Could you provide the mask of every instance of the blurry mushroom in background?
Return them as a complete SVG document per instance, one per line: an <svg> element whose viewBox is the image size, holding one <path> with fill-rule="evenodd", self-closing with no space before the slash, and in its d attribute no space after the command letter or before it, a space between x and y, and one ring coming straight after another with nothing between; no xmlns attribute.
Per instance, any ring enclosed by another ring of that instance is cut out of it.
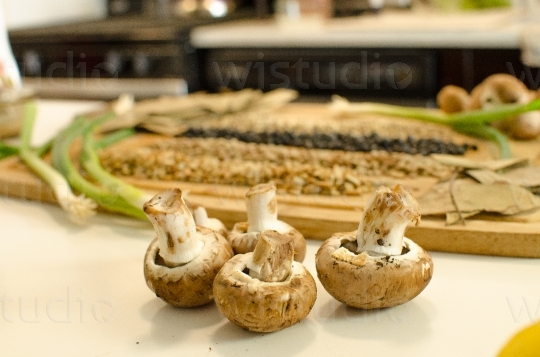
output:
<svg viewBox="0 0 540 357"><path fill-rule="evenodd" d="M294 243L295 260L301 262L304 260L306 252L306 242L304 236L297 230L285 222L278 220L278 214L276 194L276 186L272 183L264 183L252 187L246 194L247 222L236 223L227 237L232 246L235 253L240 254L248 253L253 251L258 239L258 233L268 230L274 230L282 234L291 236Z"/></svg>
<svg viewBox="0 0 540 357"><path fill-rule="evenodd" d="M489 109L501 104L507 104L512 103L521 104L525 104L530 102L536 98L536 93L528 89L523 82L511 75L502 73L492 75L488 77L472 90L470 98L469 110L478 109ZM540 133L540 112L536 111L532 111L496 123L496 127L506 132L514 138L526 140L536 138Z"/></svg>
<svg viewBox="0 0 540 357"><path fill-rule="evenodd" d="M228 231L226 227L223 222L216 218L210 218L206 210L203 206L195 205L191 207L192 214L196 225L211 229L217 232L226 238L228 234Z"/></svg>
<svg viewBox="0 0 540 357"><path fill-rule="evenodd" d="M409 192L397 185L393 190L386 187L379 187L371 197L366 205L362 220L357 231L335 234L324 242L316 253L316 268L319 279L327 292L339 301L353 307L367 309L389 307L405 303L418 295L428 285L433 273L433 265L431 257L426 251L403 235L408 224L412 222L418 223L420 219L419 205Z"/></svg>
<svg viewBox="0 0 540 357"><path fill-rule="evenodd" d="M478 109L487 108L498 105L508 103L527 103L533 99L532 93L520 80L513 76L508 74L499 73L490 76L485 79L471 91L471 100L468 109Z"/></svg>
<svg viewBox="0 0 540 357"><path fill-rule="evenodd" d="M182 307L192 307L204 305L212 301L213 297L212 290L213 280L220 269L233 255L232 249L227 240L215 231L201 227L197 227L191 214L182 197L182 193L178 188L160 192L144 205L143 209L153 225L157 236L151 243L147 250L144 260L144 273L147 285L159 298L172 305Z"/></svg>
<svg viewBox="0 0 540 357"><path fill-rule="evenodd" d="M463 88L458 86L452 85L445 85L438 93L436 99L438 107L443 111L447 113L454 113L461 112L467 109L469 105L470 100L469 93Z"/></svg>
<svg viewBox="0 0 540 357"><path fill-rule="evenodd" d="M287 235L283 235L275 231L266 231L259 234L256 246L253 252L237 255L224 265L214 281L214 291L215 301L222 314L235 324L247 330L257 332L271 332L280 330L295 324L307 316L311 310L316 300L316 284L311 274L301 263L293 260L294 251L292 237Z"/></svg>

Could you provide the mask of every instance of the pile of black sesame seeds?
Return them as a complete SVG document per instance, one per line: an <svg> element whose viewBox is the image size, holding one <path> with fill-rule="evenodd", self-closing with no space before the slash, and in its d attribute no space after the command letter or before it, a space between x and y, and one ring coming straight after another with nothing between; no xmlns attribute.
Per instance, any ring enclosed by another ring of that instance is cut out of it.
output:
<svg viewBox="0 0 540 357"><path fill-rule="evenodd" d="M477 150L475 144L464 143L460 144L435 138L423 138L417 139L410 135L405 138L396 138L382 137L375 133L368 135L357 135L345 133L333 132L328 133L319 131L307 132L281 131L255 131L249 130L245 131L228 128L198 127L191 127L182 136L190 138L215 138L234 139L248 143L281 145L314 149L343 150L343 151L360 152L383 151L425 155L436 154L463 155L469 150Z"/></svg>

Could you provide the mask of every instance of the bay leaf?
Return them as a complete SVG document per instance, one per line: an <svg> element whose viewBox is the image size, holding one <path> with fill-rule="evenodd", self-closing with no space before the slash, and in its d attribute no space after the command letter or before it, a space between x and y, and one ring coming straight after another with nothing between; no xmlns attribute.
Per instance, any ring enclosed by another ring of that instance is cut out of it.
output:
<svg viewBox="0 0 540 357"><path fill-rule="evenodd" d="M499 182L511 182L502 175L490 170L484 169L474 169L472 170L466 170L466 174L470 176L480 183L483 184L493 184Z"/></svg>
<svg viewBox="0 0 540 357"><path fill-rule="evenodd" d="M445 215L449 212L455 211L456 207L452 200L450 193L450 181L445 181L432 186L426 193L416 198L421 208L421 214L426 216L433 215ZM452 184L454 191L457 186L471 184L475 184L475 181L469 178L455 179Z"/></svg>
<svg viewBox="0 0 540 357"><path fill-rule="evenodd" d="M519 185L525 187L535 187L540 186L540 166L528 166L524 167L518 168L507 172L501 175L507 182L511 182Z"/></svg>
<svg viewBox="0 0 540 357"><path fill-rule="evenodd" d="M508 168L518 165L522 165L528 163L529 159L525 158L514 158L494 160L475 160L467 158L462 157L458 157L454 155L436 154L432 154L431 157L435 160L443 164L467 169L486 169L494 171L497 171Z"/></svg>
<svg viewBox="0 0 540 357"><path fill-rule="evenodd" d="M278 108L283 106L288 103L289 103L298 98L299 95L297 91L285 88L278 88L271 91L267 92L262 96L255 101L252 102L249 107L249 110L253 110L257 111L260 110Z"/></svg>
<svg viewBox="0 0 540 357"><path fill-rule="evenodd" d="M184 112L200 109L201 107L201 103L208 94L204 93L195 93L185 96L164 96L140 101L136 103L133 109L134 114L138 116L145 116L155 114L162 114Z"/></svg>
<svg viewBox="0 0 540 357"><path fill-rule="evenodd" d="M446 215L446 224L449 225L453 225L460 222L462 219L466 219L477 215L482 212L481 211L461 212L455 211L451 211L453 212L447 212Z"/></svg>
<svg viewBox="0 0 540 357"><path fill-rule="evenodd" d="M536 196L526 189L510 183L501 182L497 182L489 184L482 184L470 179L456 179L452 184L453 200L450 191L450 182L448 181L435 185L426 193L417 199L421 208L422 215L445 215L449 212L454 212L458 211L463 212L491 212L506 215L512 215L529 211L536 208L540 208L540 197Z"/></svg>
<svg viewBox="0 0 540 357"><path fill-rule="evenodd" d="M239 91L221 93L219 94L209 95L205 101L201 101L201 107L215 114L224 115L224 114L238 112L245 109L254 102L260 99L263 95L262 90L244 89Z"/></svg>
<svg viewBox="0 0 540 357"><path fill-rule="evenodd" d="M510 215L531 210L540 207L540 197L534 195L526 189L519 186L508 183L497 183L490 184L481 184L477 183L461 185L457 185L454 189L453 193L457 205L457 209L461 211L474 211L478 210L499 213L505 215Z"/></svg>
<svg viewBox="0 0 540 357"><path fill-rule="evenodd" d="M476 216L480 219L485 220L510 222L519 223L531 223L540 222L540 208L536 208L529 211L523 212L517 214L511 215L504 215L484 213L480 213L480 214Z"/></svg>

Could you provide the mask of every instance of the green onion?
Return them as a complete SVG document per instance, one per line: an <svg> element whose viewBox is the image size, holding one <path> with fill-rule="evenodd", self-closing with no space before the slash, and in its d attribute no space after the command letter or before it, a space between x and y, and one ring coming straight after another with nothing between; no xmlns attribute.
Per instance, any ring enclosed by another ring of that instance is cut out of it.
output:
<svg viewBox="0 0 540 357"><path fill-rule="evenodd" d="M494 142L499 147L500 153L500 157L504 159L512 157L512 152L508 140L506 136L496 129L490 126L484 125L475 125L471 126L458 127L454 129L458 132L490 141Z"/></svg>
<svg viewBox="0 0 540 357"><path fill-rule="evenodd" d="M95 145L95 149L98 150L103 149L111 145L127 138L135 134L136 130L133 128L124 128L110 133L106 135L102 138L96 141Z"/></svg>
<svg viewBox="0 0 540 357"><path fill-rule="evenodd" d="M500 154L502 158L512 157L509 144L507 137L496 129L488 125L495 121L501 120L531 111L540 110L540 99L538 99L526 104L503 104L494 108L474 110L451 114L447 114L438 110L423 108L413 108L387 104L377 103L351 103L342 97L334 96L331 107L332 110L339 113L363 113L378 114L412 119L444 125L448 126L458 132L488 140L495 142L498 146L500 150Z"/></svg>
<svg viewBox="0 0 540 357"><path fill-rule="evenodd" d="M19 148L15 146L6 144L0 141L0 160L11 156L16 155L19 153Z"/></svg>
<svg viewBox="0 0 540 357"><path fill-rule="evenodd" d="M95 213L96 203L83 195L76 196L72 191L69 184L63 175L46 162L34 151L30 148L31 136L35 120L37 109L35 102L30 101L25 104L23 116L23 124L20 137L20 146L19 153L20 157L27 166L44 180L52 189L55 197L61 207L67 212L69 217L73 222L82 223Z"/></svg>
<svg viewBox="0 0 540 357"><path fill-rule="evenodd" d="M106 171L101 165L96 148L96 143L94 139L94 130L101 124L101 120L94 120L84 130L82 140L81 164L88 174L95 180L110 191L118 195L123 198L133 206L142 208L144 203L150 200L152 196L147 194L143 191L125 182ZM113 140L119 139L120 134L127 135L127 131L111 137L112 133L107 140L101 144L108 144Z"/></svg>
<svg viewBox="0 0 540 357"><path fill-rule="evenodd" d="M52 147L53 139L51 139L49 140L40 146L35 149L36 154L37 154L40 156L42 156L49 152Z"/></svg>
<svg viewBox="0 0 540 357"><path fill-rule="evenodd" d="M53 145L51 155L53 164L66 178L72 187L81 192L95 201L102 207L110 211L124 214L141 219L147 219L141 207L135 207L117 194L103 187L98 186L84 178L79 172L72 161L70 155L70 151L73 143L78 139L80 139L90 123L83 116L75 119L71 125L65 129L57 136ZM101 122L107 120L112 114L106 114L97 120Z"/></svg>
<svg viewBox="0 0 540 357"><path fill-rule="evenodd" d="M540 99L537 99L526 104L502 104L496 107L486 109L482 109L467 111L451 114L447 114L447 124L453 126L483 125L491 123L495 121L501 120L519 115L527 112L540 110Z"/></svg>
<svg viewBox="0 0 540 357"><path fill-rule="evenodd" d="M376 114L413 119L443 124L447 121L447 115L437 110L431 109L408 107L388 104L367 102L357 103L351 103L346 99L336 95L332 97L331 110L341 113L360 114Z"/></svg>
<svg viewBox="0 0 540 357"><path fill-rule="evenodd" d="M20 150L19 146L9 145L4 143L0 141L0 160L14 155L18 155ZM35 149L35 153L39 156L41 157L42 156L49 151L52 145L52 140L50 140Z"/></svg>

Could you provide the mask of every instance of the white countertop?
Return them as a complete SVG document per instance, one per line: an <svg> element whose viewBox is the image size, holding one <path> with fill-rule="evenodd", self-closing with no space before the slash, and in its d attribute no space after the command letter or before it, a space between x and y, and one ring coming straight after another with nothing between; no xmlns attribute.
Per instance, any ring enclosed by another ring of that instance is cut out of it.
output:
<svg viewBox="0 0 540 357"><path fill-rule="evenodd" d="M274 47L352 47L401 48L405 47L424 48L520 48L521 34L524 27L531 25L527 14L516 10L477 11L457 13L425 11L384 11L379 14L344 18L332 18L323 23L310 22L284 25L274 19L261 19L243 20L199 27L193 30L191 36L193 44L200 48L249 47L261 48Z"/></svg>
<svg viewBox="0 0 540 357"><path fill-rule="evenodd" d="M69 223L60 209L54 205L0 197L0 347L2 356L225 356L392 356L483 357L493 356L510 335L540 316L539 260L459 255L433 252L434 276L430 284L417 298L406 304L385 310L365 311L348 308L332 299L318 283L318 298L310 315L297 325L276 333L258 334L244 331L221 316L214 304L194 309L172 308L154 296L146 286L143 276L143 255L154 234L150 226L115 216L100 214L86 226L76 226ZM56 102L41 101L36 142L44 140L70 120L74 114L89 110L100 104L92 103ZM321 242L309 241L305 264L315 277L314 255Z"/></svg>

